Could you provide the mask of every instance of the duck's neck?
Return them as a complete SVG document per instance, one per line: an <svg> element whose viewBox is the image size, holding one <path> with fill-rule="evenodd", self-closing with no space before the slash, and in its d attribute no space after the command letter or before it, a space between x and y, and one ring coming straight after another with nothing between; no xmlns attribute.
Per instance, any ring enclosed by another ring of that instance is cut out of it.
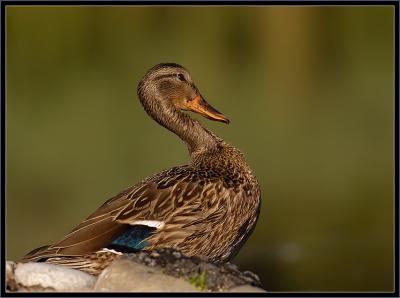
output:
<svg viewBox="0 0 400 298"><path fill-rule="evenodd" d="M156 100L147 101L146 98L141 98L142 103L147 113L158 123L174 133L178 136L185 142L192 157L197 154L205 151L212 150L222 143L223 141L210 131L202 127L200 123L179 110L176 109L169 100L159 98ZM159 103L157 104L151 104L149 103Z"/></svg>

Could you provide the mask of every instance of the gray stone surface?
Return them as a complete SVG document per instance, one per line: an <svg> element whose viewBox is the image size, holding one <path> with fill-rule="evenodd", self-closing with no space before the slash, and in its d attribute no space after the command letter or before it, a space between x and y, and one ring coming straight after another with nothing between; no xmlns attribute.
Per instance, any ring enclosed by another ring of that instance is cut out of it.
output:
<svg viewBox="0 0 400 298"><path fill-rule="evenodd" d="M14 273L16 265L15 262L10 261L6 261L6 285L9 290L14 291L18 288L17 284L15 281Z"/></svg>
<svg viewBox="0 0 400 298"><path fill-rule="evenodd" d="M235 287L234 287L228 290L230 291L227 292L244 292L248 293L257 292L263 292L265 293L266 291L258 287L256 287L248 285L243 285Z"/></svg>
<svg viewBox="0 0 400 298"><path fill-rule="evenodd" d="M265 292L262 288L259 278L253 273L246 271L242 272L236 265L229 263L216 264L208 262L205 258L197 257L189 257L174 249L159 249L151 251L141 251L123 255L102 272L98 278L81 271L68 268L64 266L45 263L22 263L6 262L6 290L14 292L45 292L49 291L72 292L100 291L105 292L199 292L203 291L210 292Z"/></svg>
<svg viewBox="0 0 400 298"><path fill-rule="evenodd" d="M84 291L92 288L96 280L95 277L81 271L72 269L62 266L44 263L20 263L16 265L14 272L14 278L16 283L24 287L37 287L45 289L53 289L57 291Z"/></svg>
<svg viewBox="0 0 400 298"><path fill-rule="evenodd" d="M221 263L217 264L208 262L205 258L195 256L189 257L174 249L167 248L150 251L142 251L125 255L121 257L147 266L152 268L156 268L169 275L189 280L200 288L206 291L226 291L231 288L243 285L249 285L257 287L262 287L259 279L257 275L248 271L241 272L238 267L231 263Z"/></svg>
<svg viewBox="0 0 400 298"><path fill-rule="evenodd" d="M119 259L101 273L94 287L94 291L129 292L199 292L196 288L188 282L183 279L164 274L160 271L131 261L127 259Z"/></svg>

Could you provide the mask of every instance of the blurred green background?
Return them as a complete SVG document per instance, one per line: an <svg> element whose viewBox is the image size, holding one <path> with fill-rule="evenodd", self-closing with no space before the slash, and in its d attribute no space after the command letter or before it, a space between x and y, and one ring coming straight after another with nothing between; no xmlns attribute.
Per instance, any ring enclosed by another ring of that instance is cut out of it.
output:
<svg viewBox="0 0 400 298"><path fill-rule="evenodd" d="M273 291L389 291L393 289L393 264L394 78L394 7L308 7L292 6L236 7L78 7L8 6L6 12L6 80L7 259L17 260L33 248L58 240L106 200L121 190L158 171L188 161L187 149L178 138L149 119L140 105L136 93L137 83L149 68L160 62L177 62L188 68L205 98L233 121L229 126L201 119L205 126L242 150L260 181L263 197L262 211L257 228L234 262L242 268L259 274L266 289Z"/></svg>

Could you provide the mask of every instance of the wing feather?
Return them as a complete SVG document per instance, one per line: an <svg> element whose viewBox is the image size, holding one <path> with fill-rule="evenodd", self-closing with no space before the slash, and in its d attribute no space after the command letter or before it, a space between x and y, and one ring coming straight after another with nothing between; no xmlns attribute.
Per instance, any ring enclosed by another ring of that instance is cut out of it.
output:
<svg viewBox="0 0 400 298"><path fill-rule="evenodd" d="M142 220L151 220L163 222L173 214L178 209L192 201L198 200L204 188L187 179L191 173L189 168L185 166L185 171L175 168L156 175L144 181L133 187L127 189L107 201L102 205L92 214L63 238L59 242L26 255L23 261L37 260L43 258L62 256L70 256L90 253L108 246L112 241L127 229L129 225ZM198 203L193 205L198 207Z"/></svg>

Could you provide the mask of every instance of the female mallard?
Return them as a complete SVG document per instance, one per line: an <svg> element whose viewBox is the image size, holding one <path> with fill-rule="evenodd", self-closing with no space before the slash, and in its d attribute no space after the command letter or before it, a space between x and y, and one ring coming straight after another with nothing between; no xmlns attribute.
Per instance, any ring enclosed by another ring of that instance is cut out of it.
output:
<svg viewBox="0 0 400 298"><path fill-rule="evenodd" d="M138 96L147 113L160 124L177 135L187 144L191 159L189 164L175 167L160 172L127 189L107 201L85 220L60 241L52 245L39 248L26 255L23 261L41 261L66 265L96 275L121 253L137 250L148 250L166 247L178 249L187 255L205 256L212 262L228 261L236 254L254 229L260 209L260 189L256 178L239 150L228 144L181 111L193 111L213 120L229 123L227 118L208 104L200 94L188 71L178 64L168 63L157 65L150 69L138 85Z"/></svg>

